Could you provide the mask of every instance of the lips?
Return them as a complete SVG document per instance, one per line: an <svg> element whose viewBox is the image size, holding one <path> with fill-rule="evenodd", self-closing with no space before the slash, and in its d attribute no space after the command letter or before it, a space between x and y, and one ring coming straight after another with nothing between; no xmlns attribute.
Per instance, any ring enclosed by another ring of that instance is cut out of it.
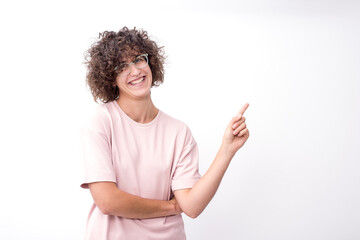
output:
<svg viewBox="0 0 360 240"><path fill-rule="evenodd" d="M136 85L141 83L145 80L145 76L141 77L140 77L129 82L128 84L132 85Z"/></svg>

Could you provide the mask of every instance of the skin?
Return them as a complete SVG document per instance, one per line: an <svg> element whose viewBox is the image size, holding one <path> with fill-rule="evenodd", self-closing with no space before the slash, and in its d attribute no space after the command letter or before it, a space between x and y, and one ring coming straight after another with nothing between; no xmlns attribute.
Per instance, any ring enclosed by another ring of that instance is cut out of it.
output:
<svg viewBox="0 0 360 240"><path fill-rule="evenodd" d="M116 184L112 182L100 182L90 183L89 186L94 201L97 206L104 214L124 217L141 219L161 217L184 213L192 218L198 217L211 200L216 192L225 173L234 155L245 143L249 136L249 132L246 126L244 114L249 105L247 102L241 109L237 115L233 117L226 128L219 150L213 162L206 173L202 177L191 189L183 189L174 191L174 198L168 201L141 198L141 197L129 194L117 188ZM149 66L139 69L132 65L130 75L124 76L117 75L116 84L120 91L120 96L117 102L126 114L135 121L141 123L146 123L150 122L155 118L159 111L154 105L152 101L150 92L152 80L152 74ZM132 82L142 79L145 78L142 83L135 85L131 85Z"/></svg>

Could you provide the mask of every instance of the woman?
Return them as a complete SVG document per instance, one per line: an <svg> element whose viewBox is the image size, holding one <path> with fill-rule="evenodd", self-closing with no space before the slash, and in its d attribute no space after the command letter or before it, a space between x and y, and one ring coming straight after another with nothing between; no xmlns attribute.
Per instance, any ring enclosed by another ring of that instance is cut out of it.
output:
<svg viewBox="0 0 360 240"><path fill-rule="evenodd" d="M239 148L243 146L249 136L243 115L249 104L245 104L237 116L232 119L227 127L219 150L209 170L201 177L198 171L198 150L197 145L188 127L183 123L173 118L156 108L151 99L151 87L161 85L164 77L164 58L162 50L155 42L149 39L146 31L124 28L117 32L105 32L100 35L99 40L88 51L86 63L88 68L87 81L95 101L99 100L105 103L99 105L82 133L85 165L85 179L81 186L90 189L94 202L88 218L86 239L102 240L109 239L157 239L186 239L181 213L183 212L194 219L201 213L213 197L232 158Z"/></svg>

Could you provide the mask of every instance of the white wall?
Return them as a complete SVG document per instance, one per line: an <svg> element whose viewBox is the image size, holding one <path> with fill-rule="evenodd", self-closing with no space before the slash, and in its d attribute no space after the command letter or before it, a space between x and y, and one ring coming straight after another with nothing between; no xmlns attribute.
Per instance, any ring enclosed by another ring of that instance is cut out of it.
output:
<svg viewBox="0 0 360 240"><path fill-rule="evenodd" d="M119 30L123 26L144 28L164 46L168 57L165 82L162 86L153 90L154 102L159 108L189 125L200 147L201 173L205 172L215 155L227 123L245 102L251 103L246 114L250 138L234 159L215 197L203 214L196 221L184 217L188 239L244 239L248 240L289 239L360 239L360 174L360 67L360 4L356 1L230 1L137 1L21 1L0 4L1 43L0 48L1 79L0 170L0 239L82 239L91 199L88 191L80 189L81 163L78 145L78 131L84 112L95 104L85 86L85 69L82 64L84 52L103 30Z"/></svg>

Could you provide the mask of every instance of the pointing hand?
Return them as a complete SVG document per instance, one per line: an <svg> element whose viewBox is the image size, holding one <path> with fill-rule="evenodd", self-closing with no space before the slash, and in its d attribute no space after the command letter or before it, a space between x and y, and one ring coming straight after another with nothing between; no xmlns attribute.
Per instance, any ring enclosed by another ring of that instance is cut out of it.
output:
<svg viewBox="0 0 360 240"><path fill-rule="evenodd" d="M241 109L238 114L234 117L232 119L228 125L225 131L225 133L223 139L223 145L224 145L231 150L234 155L242 146L243 146L249 137L249 131L246 126L244 114L249 105L247 102Z"/></svg>

